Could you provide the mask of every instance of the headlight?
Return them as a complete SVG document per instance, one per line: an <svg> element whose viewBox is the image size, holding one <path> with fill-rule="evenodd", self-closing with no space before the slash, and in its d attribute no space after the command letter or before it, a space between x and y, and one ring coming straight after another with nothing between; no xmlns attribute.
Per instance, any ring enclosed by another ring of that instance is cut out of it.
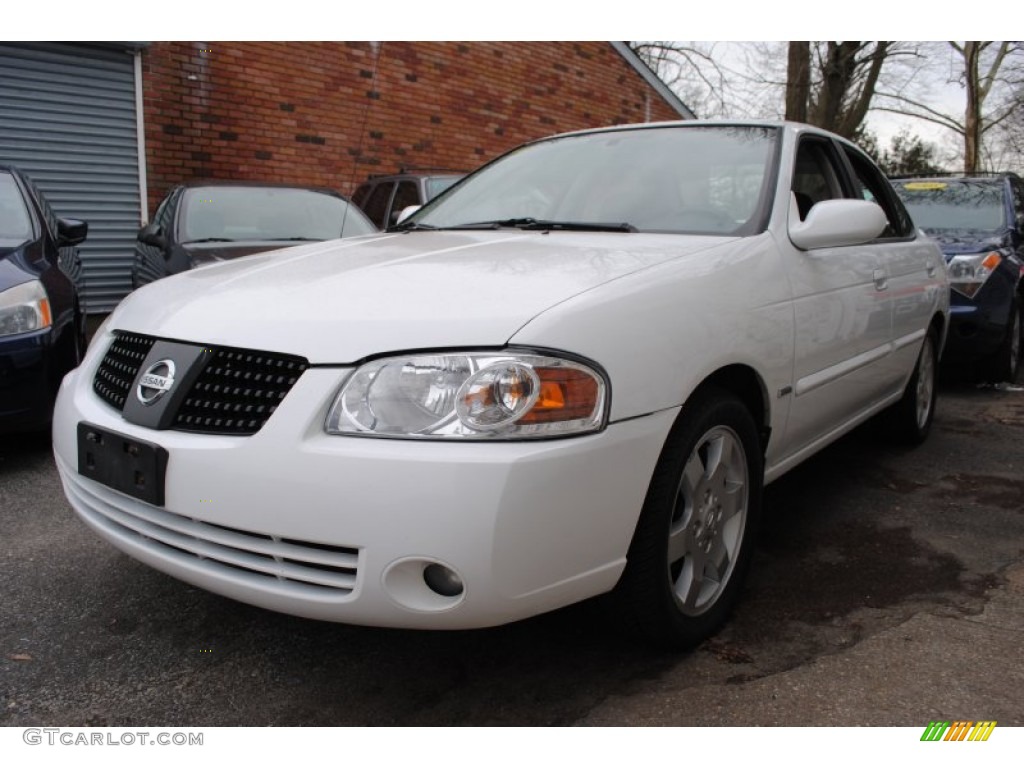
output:
<svg viewBox="0 0 1024 768"><path fill-rule="evenodd" d="M33 280L0 292L0 337L42 330L50 327L52 323L51 308L45 289L40 281Z"/></svg>
<svg viewBox="0 0 1024 768"><path fill-rule="evenodd" d="M977 292L1002 261L1002 256L995 251L985 253L955 256L948 264L947 269L951 288L970 298L974 297Z"/></svg>
<svg viewBox="0 0 1024 768"><path fill-rule="evenodd" d="M604 426L607 386L602 375L586 365L556 357L527 353L472 352L385 358L360 366L342 386L329 412L325 427L329 434L438 439L470 439L481 440L539 438L597 432Z"/></svg>

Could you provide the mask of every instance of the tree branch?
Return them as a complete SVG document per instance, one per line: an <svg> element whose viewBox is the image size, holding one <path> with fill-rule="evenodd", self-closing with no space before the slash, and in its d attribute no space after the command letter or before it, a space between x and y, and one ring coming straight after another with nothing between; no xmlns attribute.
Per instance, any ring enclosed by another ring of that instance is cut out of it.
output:
<svg viewBox="0 0 1024 768"><path fill-rule="evenodd" d="M906 109L902 109L895 107L879 106L873 107L877 110L919 118L947 127L961 134L965 131L964 125L952 117L906 96L879 92L878 97L888 98L898 103L903 103L913 106L922 112L917 112Z"/></svg>

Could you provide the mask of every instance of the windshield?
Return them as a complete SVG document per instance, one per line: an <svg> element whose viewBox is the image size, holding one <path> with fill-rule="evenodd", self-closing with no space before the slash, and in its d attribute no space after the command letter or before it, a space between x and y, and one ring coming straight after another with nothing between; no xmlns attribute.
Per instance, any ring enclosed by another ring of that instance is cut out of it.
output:
<svg viewBox="0 0 1024 768"><path fill-rule="evenodd" d="M775 128L736 126L681 126L625 130L556 138L525 146L491 163L412 217L409 223L425 227L448 228L491 222L565 222L629 226L639 231L726 234L751 234L760 230L777 134Z"/></svg>
<svg viewBox="0 0 1024 768"><path fill-rule="evenodd" d="M186 191L182 204L179 240L184 243L200 241L254 241L325 240L371 233L377 231L361 212L342 198L318 191L294 188L213 186L192 188Z"/></svg>
<svg viewBox="0 0 1024 768"><path fill-rule="evenodd" d="M12 175L7 173L0 173L0 241L7 245L17 245L31 238L33 233L33 229L29 215L20 191Z"/></svg>
<svg viewBox="0 0 1024 768"><path fill-rule="evenodd" d="M1005 227L1005 216L1002 183L989 181L917 181L894 182L894 186L910 213L916 225L928 231L954 230L995 231Z"/></svg>

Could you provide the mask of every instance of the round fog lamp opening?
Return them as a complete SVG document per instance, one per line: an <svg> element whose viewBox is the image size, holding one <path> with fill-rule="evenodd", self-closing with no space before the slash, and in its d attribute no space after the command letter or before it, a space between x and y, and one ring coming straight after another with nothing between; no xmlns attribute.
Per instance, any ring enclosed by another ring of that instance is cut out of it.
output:
<svg viewBox="0 0 1024 768"><path fill-rule="evenodd" d="M512 423L524 416L533 406L540 395L541 387L538 376L532 367L518 362L503 362L481 369L463 384L456 397L456 411L459 418L465 425L473 429L487 431L499 429Z"/></svg>
<svg viewBox="0 0 1024 768"><path fill-rule="evenodd" d="M460 577L452 570L441 564L433 563L425 567L423 573L424 582L434 592L444 597L458 597L464 590L464 586Z"/></svg>

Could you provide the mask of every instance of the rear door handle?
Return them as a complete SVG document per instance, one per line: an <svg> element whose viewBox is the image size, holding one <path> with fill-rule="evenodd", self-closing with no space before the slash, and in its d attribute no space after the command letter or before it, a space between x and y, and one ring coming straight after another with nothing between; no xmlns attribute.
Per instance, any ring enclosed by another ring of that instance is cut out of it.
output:
<svg viewBox="0 0 1024 768"><path fill-rule="evenodd" d="M887 277L885 269L875 269L873 272L873 278L876 289L880 291L887 289Z"/></svg>
<svg viewBox="0 0 1024 768"><path fill-rule="evenodd" d="M927 260L925 266L926 272L929 277L934 277L936 272L936 266L934 262L930 260Z"/></svg>

